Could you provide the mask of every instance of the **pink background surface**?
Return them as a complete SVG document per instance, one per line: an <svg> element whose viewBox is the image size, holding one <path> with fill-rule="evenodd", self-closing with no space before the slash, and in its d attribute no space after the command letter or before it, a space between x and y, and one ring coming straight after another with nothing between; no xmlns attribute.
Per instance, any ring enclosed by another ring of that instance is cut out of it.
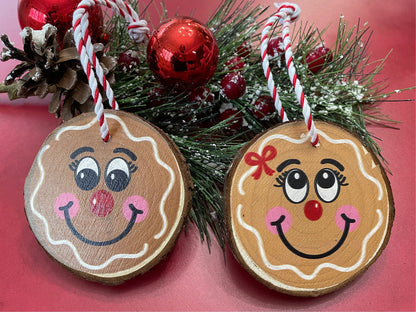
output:
<svg viewBox="0 0 416 312"><path fill-rule="evenodd" d="M197 230L192 226L187 234L183 233L168 258L149 272L118 287L108 287L85 281L74 276L49 259L43 250L38 245L28 226L24 213L23 187L25 178L40 146L46 137L58 124L57 120L48 113L43 101L32 99L10 103L3 94L0 98L0 146L2 146L0 168L0 310L190 310L197 311L220 310L224 311L297 310L364 311L415 311L415 101L382 103L382 111L395 120L401 121L400 130L371 128L375 135L383 140L380 144L394 174L389 176L395 200L396 216L389 244L379 259L362 275L351 284L336 293L313 299L304 299L283 295L270 290L257 282L235 261L228 249L225 262L220 248L214 243L210 254L205 243L201 245ZM301 18L321 28L333 23L324 39L329 44L333 41L339 16L343 14L352 25L360 18L362 22L368 21L373 33L371 49L374 61L381 58L394 48L379 79L388 79L388 91L416 85L415 78L415 0L399 0L387 2L383 0L364 1L354 0L298 0L302 10ZM176 1L165 0L170 17L177 12L181 15L189 15L193 10L194 16L205 22L220 1ZM9 34L14 42L21 43L16 11L17 1L1 0L0 21L0 32ZM394 95L391 99L415 99L414 90ZM0 79L4 79L12 64L0 63ZM268 0L261 3L266 6L273 2Z"/></svg>

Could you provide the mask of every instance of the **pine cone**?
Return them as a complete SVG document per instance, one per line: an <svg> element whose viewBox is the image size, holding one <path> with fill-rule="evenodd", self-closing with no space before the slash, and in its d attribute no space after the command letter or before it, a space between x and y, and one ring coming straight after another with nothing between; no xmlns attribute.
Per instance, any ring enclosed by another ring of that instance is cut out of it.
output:
<svg viewBox="0 0 416 312"><path fill-rule="evenodd" d="M8 87L9 97L12 99L36 96L43 98L49 93L54 93L49 106L49 112L61 117L64 121L84 112L93 111L93 101L87 78L83 71L73 37L73 33L70 29L64 37L61 50L57 40L57 28L47 23L40 31L27 27L21 33L24 45L23 51L16 48L11 44L7 35L1 35L5 47L1 55L2 62L12 59L22 62L14 68L5 79L4 84ZM93 47L109 83L114 83L114 73L117 63L115 59L104 54L104 44L98 43Z"/></svg>

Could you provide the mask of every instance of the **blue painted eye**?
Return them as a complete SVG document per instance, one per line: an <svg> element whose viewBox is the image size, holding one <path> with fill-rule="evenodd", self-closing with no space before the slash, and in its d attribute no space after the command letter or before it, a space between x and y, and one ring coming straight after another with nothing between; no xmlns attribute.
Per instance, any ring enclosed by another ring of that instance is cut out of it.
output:
<svg viewBox="0 0 416 312"><path fill-rule="evenodd" d="M74 175L75 181L78 187L82 190L89 191L96 187L99 181L100 171L97 161L91 157L84 157L78 162L74 171Z"/></svg>
<svg viewBox="0 0 416 312"><path fill-rule="evenodd" d="M111 190L115 192L119 192L124 190L128 185L130 181L131 175L129 164L122 158L113 158L108 164L105 171L105 180L107 187Z"/></svg>

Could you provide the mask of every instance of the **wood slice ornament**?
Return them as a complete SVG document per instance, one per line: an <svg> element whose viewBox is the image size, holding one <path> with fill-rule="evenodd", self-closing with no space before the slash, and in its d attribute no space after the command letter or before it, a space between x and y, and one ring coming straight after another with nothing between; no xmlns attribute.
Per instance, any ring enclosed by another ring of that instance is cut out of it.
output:
<svg viewBox="0 0 416 312"><path fill-rule="evenodd" d="M229 233L233 252L237 259L255 278L269 287L284 293L300 296L318 296L334 291L345 285L367 269L379 256L388 242L394 217L393 199L390 185L382 166L375 155L363 145L359 137L332 123L317 121L307 130L303 121L283 123L262 133L250 141L236 157L229 171L225 188L227 229ZM275 17L288 22L299 9L291 4L282 4ZM311 125L311 116L306 114L306 124Z"/></svg>
<svg viewBox="0 0 416 312"><path fill-rule="evenodd" d="M95 100L98 113L85 113L66 122L52 132L44 142L33 164L25 183L25 212L31 228L39 243L52 258L74 273L87 279L109 284L119 284L130 278L147 271L160 261L174 245L190 207L192 183L190 175L184 159L171 139L158 128L135 115L115 110L102 110L101 99L96 92ZM94 70L88 79L94 79ZM90 65L88 58L84 62Z"/></svg>

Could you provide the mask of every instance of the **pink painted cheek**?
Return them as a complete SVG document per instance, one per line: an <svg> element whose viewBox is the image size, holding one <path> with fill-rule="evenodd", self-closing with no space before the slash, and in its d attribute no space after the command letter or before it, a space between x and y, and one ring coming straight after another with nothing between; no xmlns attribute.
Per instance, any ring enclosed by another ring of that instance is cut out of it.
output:
<svg viewBox="0 0 416 312"><path fill-rule="evenodd" d="M134 205L135 209L140 210L142 213L137 214L135 222L136 223L142 222L146 217L149 209L147 201L142 197L137 195L135 195L127 198L124 203L122 208L124 217L129 221L130 221L132 215L132 211L130 208L130 204Z"/></svg>
<svg viewBox="0 0 416 312"><path fill-rule="evenodd" d="M79 202L77 198L74 194L70 193L62 193L56 198L54 206L54 210L58 217L62 219L65 219L64 211L59 209L68 205L72 202L72 206L68 209L69 215L71 219L78 213L80 206L79 207Z"/></svg>
<svg viewBox="0 0 416 312"><path fill-rule="evenodd" d="M356 220L354 221L356 222L350 224L349 232L351 232L355 230L359 226L360 220L360 215L358 211L355 207L348 205L344 205L339 208L338 209L336 213L335 220L336 224L340 230L344 231L345 225L345 221L342 217L341 215L344 214L350 219Z"/></svg>
<svg viewBox="0 0 416 312"><path fill-rule="evenodd" d="M273 234L278 235L277 229L275 225L271 225L271 223L276 221L279 220L284 214L285 218L284 220L281 224L282 229L285 234L290 228L292 224L292 220L291 215L288 210L282 207L274 207L267 212L266 217L266 225L269 231Z"/></svg>

